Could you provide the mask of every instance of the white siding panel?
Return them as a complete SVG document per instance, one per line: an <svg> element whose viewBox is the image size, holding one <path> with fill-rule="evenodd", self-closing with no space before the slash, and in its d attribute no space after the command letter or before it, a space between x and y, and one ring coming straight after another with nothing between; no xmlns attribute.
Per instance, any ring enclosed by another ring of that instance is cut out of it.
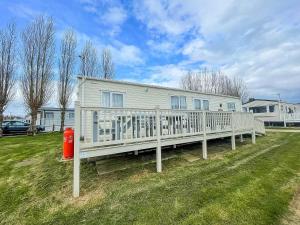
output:
<svg viewBox="0 0 300 225"><path fill-rule="evenodd" d="M188 92L181 90L173 90L160 88L150 87L146 87L129 84L116 83L112 82L91 80L86 80L82 85L84 87L79 89L79 100L81 100L82 89L84 93L84 106L96 107L100 107L102 98L101 91L108 91L119 92L124 93L124 107L129 108L139 108L152 109L159 105L161 109L171 109L171 102L170 98L174 95L185 96L187 97L187 109L193 109L193 98L199 98L205 100L209 100L210 106L210 111L216 111L220 108L219 105L221 104L223 105L222 110L227 111L227 102L234 102L236 105L236 110L241 112L241 101L238 99L233 97L221 96Z"/></svg>

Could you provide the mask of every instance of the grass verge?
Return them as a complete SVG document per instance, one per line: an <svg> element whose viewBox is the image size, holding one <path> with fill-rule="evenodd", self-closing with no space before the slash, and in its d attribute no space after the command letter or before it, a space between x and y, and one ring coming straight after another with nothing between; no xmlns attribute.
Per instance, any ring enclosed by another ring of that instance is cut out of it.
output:
<svg viewBox="0 0 300 225"><path fill-rule="evenodd" d="M168 160L163 161L163 173L159 174L155 173L155 164L150 162L154 155L148 154L132 155L103 160L102 162L83 162L81 169L81 197L77 199L71 198L72 188L72 162L60 162L62 137L59 133L53 134L43 134L33 137L24 137L4 138L0 139L0 224L7 224L256 224L279 224L288 211L289 204L300 182L300 133L272 133L267 136L258 138L256 145L252 145L248 139L243 143L237 143L237 151L232 151L228 140L208 142L209 160L195 160L201 153L201 144L190 145L172 150L164 150L163 154ZM187 160L193 156L193 161Z"/></svg>

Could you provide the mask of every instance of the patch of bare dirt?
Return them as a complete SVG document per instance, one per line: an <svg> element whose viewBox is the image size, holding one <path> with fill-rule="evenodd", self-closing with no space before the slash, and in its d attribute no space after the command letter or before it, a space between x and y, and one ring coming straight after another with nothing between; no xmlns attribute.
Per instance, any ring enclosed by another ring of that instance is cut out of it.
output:
<svg viewBox="0 0 300 225"><path fill-rule="evenodd" d="M189 162L193 162L199 160L200 160L200 156L193 155L193 154L186 153L182 155L182 158Z"/></svg>
<svg viewBox="0 0 300 225"><path fill-rule="evenodd" d="M39 161L36 159L26 159L28 160L24 160L16 164L15 167L17 167L17 168L31 165L35 164Z"/></svg>
<svg viewBox="0 0 300 225"><path fill-rule="evenodd" d="M149 175L149 171L148 170L144 170L140 173L134 174L134 175L130 177L131 181L135 183L139 182L142 178L147 177Z"/></svg>
<svg viewBox="0 0 300 225"><path fill-rule="evenodd" d="M289 208L289 212L287 216L285 216L282 222L283 225L299 225L300 223L300 188L299 188L290 204Z"/></svg>

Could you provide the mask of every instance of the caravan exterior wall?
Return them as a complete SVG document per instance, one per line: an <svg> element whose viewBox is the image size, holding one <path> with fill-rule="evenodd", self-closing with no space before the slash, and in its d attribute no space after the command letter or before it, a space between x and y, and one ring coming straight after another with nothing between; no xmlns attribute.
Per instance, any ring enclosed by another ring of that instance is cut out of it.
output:
<svg viewBox="0 0 300 225"><path fill-rule="evenodd" d="M273 100L266 100L256 99L242 105L245 112L253 112L255 117L258 118L263 121L268 122L276 122L274 123L283 122L300 122L300 104L295 104L283 102L278 103L280 102Z"/></svg>
<svg viewBox="0 0 300 225"><path fill-rule="evenodd" d="M212 111L242 111L242 104L240 99L236 97L201 93L173 88L168 88L149 85L136 84L127 82L106 80L79 77L78 87L78 97L83 105L81 106L102 107L114 107L114 103L111 101L118 100L116 101L123 99L121 108L136 108L153 109L158 106L162 109L172 109L178 100L179 102L179 109L193 110L193 109ZM201 106L200 109L196 106Z"/></svg>
<svg viewBox="0 0 300 225"><path fill-rule="evenodd" d="M120 81L105 80L93 78L88 78L78 77L78 100L80 100L81 107L93 107L139 109L149 109L154 110L157 106L161 109L195 110L216 111L242 111L242 104L240 99L236 97L201 93L192 91L148 85L138 84ZM92 129L96 123L90 121L97 121L98 114L86 114L81 116L86 119L82 120L82 125L81 136L91 136Z"/></svg>
<svg viewBox="0 0 300 225"><path fill-rule="evenodd" d="M45 127L45 131L58 131L60 130L61 122L61 111L59 108L55 108L45 107L44 108L40 108L38 113L37 115L37 119L36 123L37 125L41 125ZM67 109L65 113L65 127L63 128L69 127L73 127L74 125L74 109Z"/></svg>

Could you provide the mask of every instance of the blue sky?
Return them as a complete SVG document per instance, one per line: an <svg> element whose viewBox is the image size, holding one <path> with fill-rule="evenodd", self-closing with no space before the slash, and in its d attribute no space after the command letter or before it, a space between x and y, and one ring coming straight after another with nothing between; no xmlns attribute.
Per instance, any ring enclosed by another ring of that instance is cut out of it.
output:
<svg viewBox="0 0 300 225"><path fill-rule="evenodd" d="M293 102L300 102L300 2L296 0L256 0L252 1L224 0L169 0L145 1L72 0L50 1L26 0L20 1L12 0L2 1L0 3L0 27L5 26L11 19L15 20L20 31L36 16L43 14L53 17L55 23L57 43L59 42L64 30L71 27L76 31L79 45L78 52L86 40L91 39L100 51L104 47L110 47L116 68L116 79L170 86L178 86L180 77L189 70L196 70L204 66L209 68L220 69L230 76L239 75L246 81L251 96L259 98L276 98L276 94L280 92L283 99ZM20 114L24 112L21 95L18 93L6 112ZM47 105L56 106L55 96Z"/></svg>

